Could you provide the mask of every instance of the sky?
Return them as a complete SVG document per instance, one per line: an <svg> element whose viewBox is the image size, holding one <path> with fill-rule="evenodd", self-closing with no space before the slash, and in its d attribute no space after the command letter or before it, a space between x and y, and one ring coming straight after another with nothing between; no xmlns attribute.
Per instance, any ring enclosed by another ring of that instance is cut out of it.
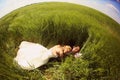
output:
<svg viewBox="0 0 120 80"><path fill-rule="evenodd" d="M4 16L14 10L21 7L31 4L41 2L52 2L50 1L57 2L68 2L82 5L90 7L95 9L107 15L112 18L117 22L120 24L120 0L0 0L0 18Z"/></svg>

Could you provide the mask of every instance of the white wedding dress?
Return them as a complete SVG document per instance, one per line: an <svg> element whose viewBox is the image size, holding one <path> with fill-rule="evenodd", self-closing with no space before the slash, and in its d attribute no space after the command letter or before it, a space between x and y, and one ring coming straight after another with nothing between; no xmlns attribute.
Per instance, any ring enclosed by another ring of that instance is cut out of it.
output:
<svg viewBox="0 0 120 80"><path fill-rule="evenodd" d="M48 49L41 45L36 43L26 42L28 41L22 41L19 47L19 49L17 53L17 55L14 59L17 63L22 69L31 70L32 70L41 66L47 63L49 59L53 57L58 57L54 55L53 55L50 48L48 51Z"/></svg>

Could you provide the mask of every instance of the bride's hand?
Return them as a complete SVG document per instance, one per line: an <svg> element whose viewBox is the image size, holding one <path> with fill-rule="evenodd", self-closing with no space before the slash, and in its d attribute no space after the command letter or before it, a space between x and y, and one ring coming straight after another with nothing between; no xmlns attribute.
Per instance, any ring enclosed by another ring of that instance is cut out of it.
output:
<svg viewBox="0 0 120 80"><path fill-rule="evenodd" d="M57 56L58 58L58 56L61 57L62 57L66 54L72 51L72 48L68 45L60 46L62 45L57 45L53 47L52 50L53 55Z"/></svg>
<svg viewBox="0 0 120 80"><path fill-rule="evenodd" d="M51 48L53 55L55 55L56 57L60 56L58 57L63 57L64 51L62 46L61 45L57 45Z"/></svg>

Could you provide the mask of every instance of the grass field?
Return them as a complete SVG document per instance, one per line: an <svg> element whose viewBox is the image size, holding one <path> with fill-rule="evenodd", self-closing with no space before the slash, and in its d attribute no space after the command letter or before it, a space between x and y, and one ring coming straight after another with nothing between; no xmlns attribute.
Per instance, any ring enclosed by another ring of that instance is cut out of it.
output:
<svg viewBox="0 0 120 80"><path fill-rule="evenodd" d="M79 5L68 3L51 2L47 3L39 3L31 5L26 6L18 9L8 14L0 19L0 79L3 80L119 80L120 78L120 61L119 63L120 55L120 24L119 24L112 19L105 15L97 11L87 7ZM13 59L16 55L18 47L21 41L23 41L24 40L39 43L43 45L48 48L52 47L56 44L60 44L77 45L81 46L81 52L83 56L80 58L76 59L71 55L70 55L63 59L50 59L50 61L45 65L35 70L31 71L23 70L16 65L14 64Z"/></svg>

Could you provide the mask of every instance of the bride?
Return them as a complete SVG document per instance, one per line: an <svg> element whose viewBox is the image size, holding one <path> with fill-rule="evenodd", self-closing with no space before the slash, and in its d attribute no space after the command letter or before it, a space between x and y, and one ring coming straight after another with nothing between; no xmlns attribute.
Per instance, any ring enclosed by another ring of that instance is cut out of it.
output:
<svg viewBox="0 0 120 80"><path fill-rule="evenodd" d="M75 46L72 48L68 45L56 45L49 49L48 49L41 45L37 43L28 42L26 41L22 41L19 47L19 49L15 58L14 59L16 63L17 61L17 63L22 69L31 70L35 69L47 63L51 57L52 58L62 57L66 54L72 53L74 54L78 53L80 51L80 47L79 46ZM76 55L75 56L76 58Z"/></svg>

